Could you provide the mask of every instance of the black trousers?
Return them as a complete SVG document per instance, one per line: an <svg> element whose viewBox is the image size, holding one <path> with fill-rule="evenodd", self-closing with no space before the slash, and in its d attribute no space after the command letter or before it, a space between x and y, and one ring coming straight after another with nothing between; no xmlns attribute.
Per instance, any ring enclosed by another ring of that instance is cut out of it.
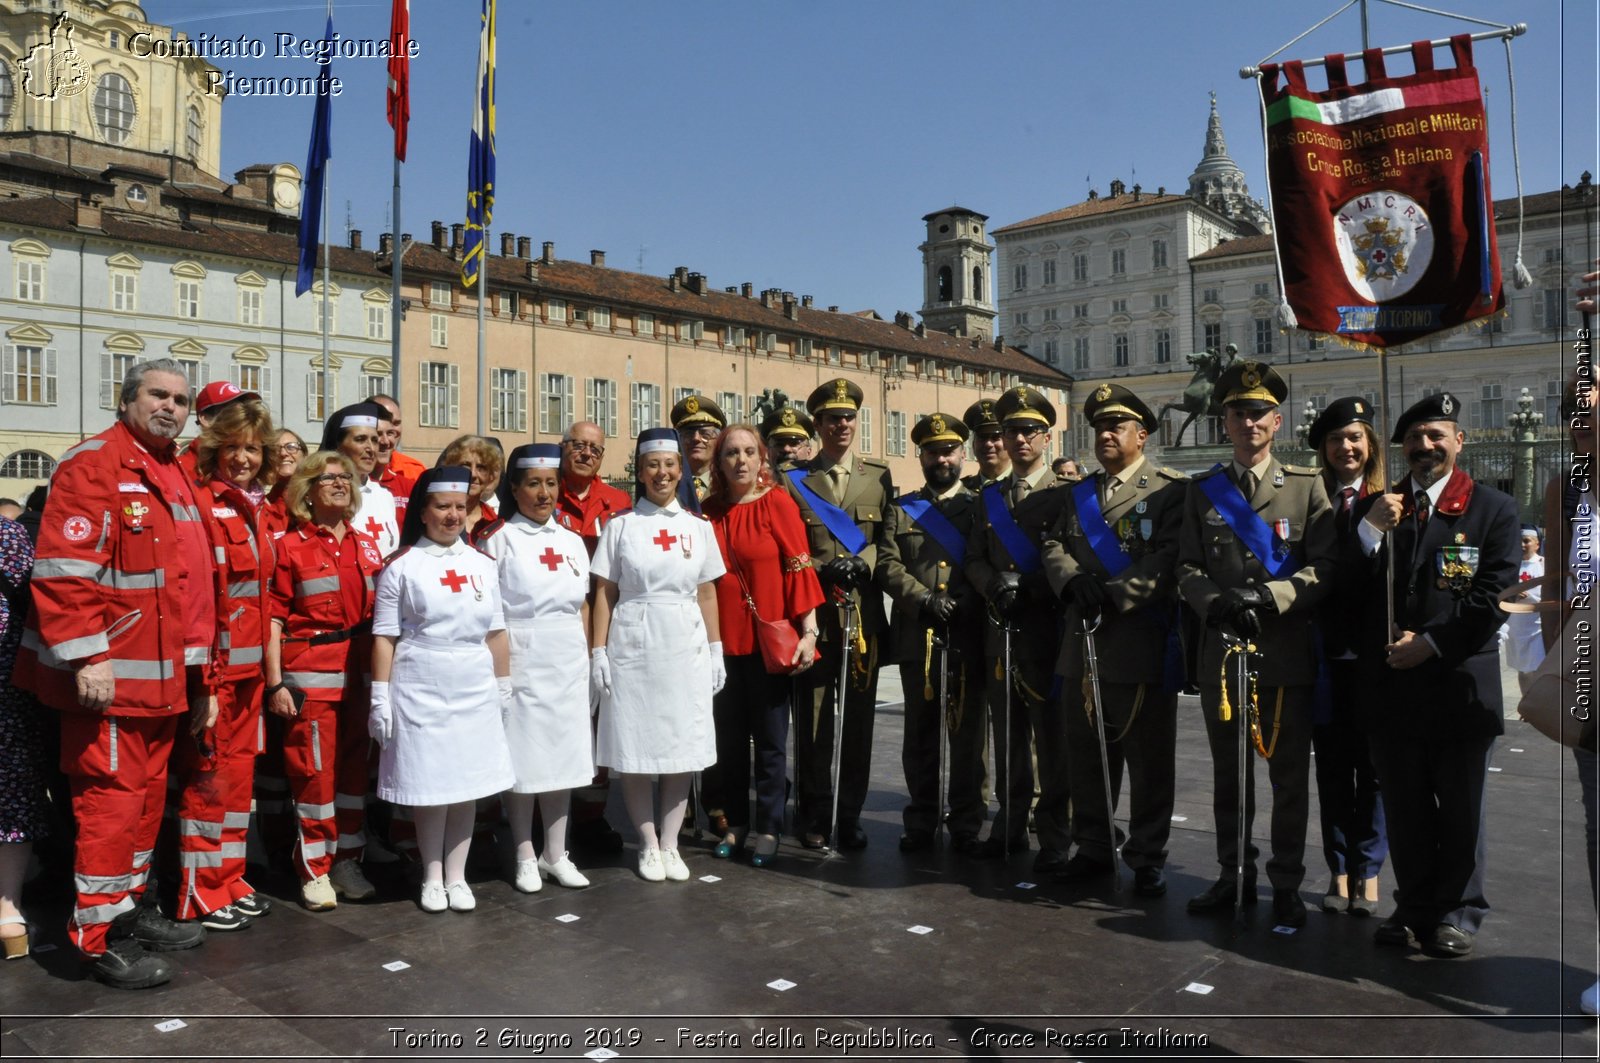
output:
<svg viewBox="0 0 1600 1063"><path fill-rule="evenodd" d="M791 708L791 678L767 673L760 653L724 657L728 680L713 703L717 755L716 772L702 775L706 807L723 810L732 829L750 826L750 792L753 778L755 790L755 832L777 834L782 831L787 780L786 750ZM754 751L754 770L752 774L752 747Z"/></svg>
<svg viewBox="0 0 1600 1063"><path fill-rule="evenodd" d="M951 835L978 835L986 815L986 803L981 795L984 773L985 706L982 652L951 656L948 672L949 708L944 726L940 721L938 656L927 671L926 684L932 686L933 698L925 698L925 670L921 663L901 663L900 668L905 710L902 762L910 800L903 815L905 830L933 831L937 828L944 801L938 791L940 733L946 733L949 817L948 824Z"/></svg>
<svg viewBox="0 0 1600 1063"><path fill-rule="evenodd" d="M1487 771L1495 740L1492 736L1447 740L1380 733L1371 736L1370 747L1381 785L1396 883L1396 916L1415 930L1425 931L1442 922L1476 934L1489 908L1483 889L1485 860L1484 801Z"/></svg>
<svg viewBox="0 0 1600 1063"><path fill-rule="evenodd" d="M1275 687L1262 685L1259 690L1262 739L1272 753L1266 765L1273 793L1270 827L1271 855L1265 868L1274 889L1298 889L1304 878L1304 852L1308 821L1312 690L1311 686ZM1219 721L1220 685L1209 683L1202 686L1201 700L1213 764L1213 808L1217 834L1218 859L1225 875L1233 873L1238 853L1238 728L1245 717L1243 707L1235 704L1233 719L1226 723ZM1243 861L1248 872L1253 870L1260 852L1250 834L1255 812L1255 775L1257 756L1252 743L1247 743L1245 835L1248 845Z"/></svg>
<svg viewBox="0 0 1600 1063"><path fill-rule="evenodd" d="M1102 683L1101 688L1113 809L1119 805L1125 765L1129 782L1129 825L1126 836L1119 827L1117 837L1122 857L1130 867L1165 866L1175 791L1176 692L1164 690L1160 684ZM1113 857L1097 731L1086 709L1091 699L1080 678L1068 677L1063 691L1067 756L1072 803L1072 837L1080 852L1095 860L1109 862Z"/></svg>
<svg viewBox="0 0 1600 1063"><path fill-rule="evenodd" d="M1371 694L1361 687L1355 660L1328 660L1331 689L1331 719L1326 723L1314 725L1313 738L1321 830L1325 860L1332 875L1348 875L1352 883L1377 878L1388 852L1384 812L1377 775L1367 741L1356 720L1357 699Z"/></svg>
<svg viewBox="0 0 1600 1063"><path fill-rule="evenodd" d="M840 671L840 647L836 641L819 646L819 658L796 680L795 770L799 802L799 821L795 826L796 833L813 832L829 836L834 794L831 769L834 737L834 706ZM878 647L876 636L867 636L868 653L864 659L851 654L844 702L838 814L840 825L854 825L858 820L868 790L876 700Z"/></svg>
<svg viewBox="0 0 1600 1063"><path fill-rule="evenodd" d="M1014 849L1027 850L1028 807L1033 803L1034 819L1040 849L1066 853L1070 847L1070 789L1066 751L1066 732L1056 691L1053 660L1014 659L1010 698L1011 712L1008 749L1005 717L1006 679L999 659L988 659L985 670L995 768L995 790L1001 807L991 832L1006 830ZM1034 801L1036 756L1039 797Z"/></svg>

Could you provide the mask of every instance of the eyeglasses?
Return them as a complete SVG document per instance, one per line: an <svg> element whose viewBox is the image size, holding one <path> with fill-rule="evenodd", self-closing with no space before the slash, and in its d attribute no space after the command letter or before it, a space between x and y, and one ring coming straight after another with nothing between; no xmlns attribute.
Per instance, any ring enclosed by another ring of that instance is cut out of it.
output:
<svg viewBox="0 0 1600 1063"><path fill-rule="evenodd" d="M702 425L692 429L686 428L679 430L680 434L691 438L704 439L714 439L720 430L714 426L710 425Z"/></svg>
<svg viewBox="0 0 1600 1063"><path fill-rule="evenodd" d="M563 440L561 445L579 453L589 453L599 456L603 455L605 450L604 446L583 441L569 440Z"/></svg>
<svg viewBox="0 0 1600 1063"><path fill-rule="evenodd" d="M1002 436L1015 436L1025 439L1031 439L1044 432L1045 428L1040 425L1007 425L1002 430Z"/></svg>
<svg viewBox="0 0 1600 1063"><path fill-rule="evenodd" d="M304 453L306 448L300 443L291 442L278 445L274 449L281 454L289 454Z"/></svg>
<svg viewBox="0 0 1600 1063"><path fill-rule="evenodd" d="M353 483L353 477L348 474L341 473L339 474L326 474L316 477L314 482L319 485L329 485L338 484L347 485Z"/></svg>

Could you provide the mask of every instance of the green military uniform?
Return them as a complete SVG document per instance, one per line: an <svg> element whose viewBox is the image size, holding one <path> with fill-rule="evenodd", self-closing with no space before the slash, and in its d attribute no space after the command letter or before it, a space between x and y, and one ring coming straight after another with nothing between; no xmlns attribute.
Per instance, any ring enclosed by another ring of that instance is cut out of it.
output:
<svg viewBox="0 0 1600 1063"><path fill-rule="evenodd" d="M1173 807L1176 697L1182 680L1177 638L1176 561L1187 477L1175 470L1157 466L1140 454L1115 476L1102 469L1088 478L1088 487L1067 486L1061 515L1042 551L1049 584L1067 603L1058 672L1064 678L1062 698L1072 803L1072 836L1077 848L1070 871L1079 877L1109 869L1113 858L1099 745L1085 658L1084 618L1100 617L1094 635L1113 807L1120 792L1124 763L1129 777L1129 830L1120 855L1136 872L1136 891L1149 897L1165 891L1162 875ZM1121 385L1103 384L1085 402L1084 419L1094 425L1132 419L1151 432L1157 419L1139 398ZM1114 575L1088 535L1097 515L1111 541L1101 545L1123 569ZM1098 584L1099 592L1083 593L1082 580Z"/></svg>
<svg viewBox="0 0 1600 1063"><path fill-rule="evenodd" d="M682 435L706 426L721 430L727 427L727 418L719 406L708 397L698 394L692 394L681 399L673 406L669 414L672 427ZM695 504L693 511L698 513L698 503L705 499L711 488L711 474L714 458L703 469L696 471L686 466L683 478L684 486L680 488L680 497L692 488ZM688 449L685 445L685 455Z"/></svg>
<svg viewBox="0 0 1600 1063"><path fill-rule="evenodd" d="M967 584L962 564L977 509L977 496L958 481L943 493L928 484L889 506L885 538L878 555L876 580L893 601L885 660L899 665L904 695L905 725L902 758L910 801L904 813L906 849L937 830L946 797L938 792L941 730L949 747L948 827L958 850L975 843L987 810L982 795L985 719L983 691L983 598ZM922 418L910 433L915 446L966 441L965 425L951 415L935 413ZM954 599L955 611L946 622L935 618L933 600L942 594ZM939 719L942 664L948 699L943 727ZM925 515L920 521L915 515L924 505L932 507L947 525ZM956 538L954 554L937 535Z"/></svg>
<svg viewBox="0 0 1600 1063"><path fill-rule="evenodd" d="M1258 677L1261 739L1269 755L1268 766L1274 796L1271 829L1272 856L1266 864L1280 918L1304 919L1303 906L1295 894L1304 876L1303 860L1309 804L1308 786L1312 689L1317 669L1313 607L1332 590L1337 548L1332 510L1321 478L1314 469L1282 465L1269 455L1255 470L1241 470L1234 461L1196 476L1188 488L1179 548L1178 573L1181 596L1204 622L1199 648L1198 676L1213 765L1218 858L1226 880L1190 902L1192 911L1233 905L1232 877L1238 850L1238 728L1242 713L1240 706L1228 724L1219 720L1224 647L1222 632L1249 630L1252 617L1262 629L1252 640L1261 650L1249 660ZM1205 493L1205 483L1219 476L1236 487L1251 509L1287 549L1289 559L1276 579ZM1288 388L1269 365L1241 359L1226 370L1216 385L1224 404L1259 409L1278 405ZM1253 900L1257 849L1252 843L1245 854L1246 902ZM1246 838L1254 815L1253 754L1247 772ZM1260 600L1246 615L1228 609L1241 589ZM1229 700L1237 700L1236 683L1230 677Z"/></svg>
<svg viewBox="0 0 1600 1063"><path fill-rule="evenodd" d="M1035 869L1048 872L1064 865L1070 840L1065 734L1056 693L1054 665L1060 649L1059 606L1037 553L1060 515L1064 491L1044 462L1024 478L1016 470L982 490L969 544L965 571L969 582L998 610L1009 596L1017 602L1011 616L1011 672L1004 669L1004 633L999 623L989 623L986 638L986 675L1000 812L984 853L997 856L997 850L1027 851L1028 805L1034 789L1028 742L1031 734L1038 765L1039 793L1033 812L1041 850ZM1002 423L1032 423L1053 426L1056 412L1043 395L1031 388L1019 387L1006 392L996 403L996 415ZM1009 546L996 518L1017 529L1016 550ZM1009 734L1004 710L1008 682L1011 688Z"/></svg>
<svg viewBox="0 0 1600 1063"><path fill-rule="evenodd" d="M1000 424L995 415L995 399L980 399L967 408L962 419L964 424L973 436L981 432L992 432L1000 430ZM985 477L980 470L961 478L963 483L971 491L978 492L991 481Z"/></svg>
<svg viewBox="0 0 1600 1063"><path fill-rule="evenodd" d="M798 832L806 844L817 847L829 834L834 794L831 771L835 693L839 681L841 652L849 652L838 804L840 843L860 847L859 816L868 788L877 681L879 638L887 625L881 596L869 586L886 533L885 514L895 495L888 466L882 462L847 454L848 476L840 476L832 460L822 454L782 476L784 486L799 507L806 527L814 566L821 576L828 563L849 554L827 527L812 501L813 496L841 510L867 540L857 556L866 567L868 587L845 594L846 606L837 605L839 592L825 583L831 600L816 610L820 630L818 662L797 678L796 774L799 802ZM863 396L860 387L842 377L819 386L807 399L813 418L834 410L858 411ZM859 639L853 647L841 646L845 607L857 613Z"/></svg>

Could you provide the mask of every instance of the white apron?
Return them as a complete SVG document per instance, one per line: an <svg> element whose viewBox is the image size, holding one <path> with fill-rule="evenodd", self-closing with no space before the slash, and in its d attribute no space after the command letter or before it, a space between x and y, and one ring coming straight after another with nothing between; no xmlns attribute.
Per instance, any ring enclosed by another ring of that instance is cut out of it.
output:
<svg viewBox="0 0 1600 1063"><path fill-rule="evenodd" d="M518 793L537 793L586 787L595 775L589 691L588 642L581 611L590 582L588 554L581 537L551 520L541 525L515 513L480 546L496 562L510 643L514 699L502 717L517 783L511 788Z"/></svg>
<svg viewBox="0 0 1600 1063"><path fill-rule="evenodd" d="M600 704L596 758L599 764L627 773L661 774L697 771L716 762L708 640L696 595L699 585L716 580L725 569L709 522L682 510L675 500L664 509L642 499L632 512L616 515L606 526L592 564L593 572L619 585L619 595L606 642L612 673L612 691Z"/></svg>
<svg viewBox="0 0 1600 1063"><path fill-rule="evenodd" d="M438 806L494 795L510 787L514 780L504 733L491 655L484 640L490 631L504 628L495 564L489 558L459 541L446 547L425 541L397 556L379 576L374 615L373 634L399 636L390 681L394 734L380 754L378 795L385 800L410 806Z"/></svg>

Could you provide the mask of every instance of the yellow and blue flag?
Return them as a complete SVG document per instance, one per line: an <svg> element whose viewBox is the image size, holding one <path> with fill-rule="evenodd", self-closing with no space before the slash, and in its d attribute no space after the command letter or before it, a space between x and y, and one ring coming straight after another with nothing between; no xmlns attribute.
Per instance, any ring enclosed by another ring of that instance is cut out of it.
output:
<svg viewBox="0 0 1600 1063"><path fill-rule="evenodd" d="M462 272L463 286L470 288L475 284L485 259L485 231L492 219L495 166L495 68L496 0L484 0L481 19L477 98L470 141L465 245Z"/></svg>
<svg viewBox="0 0 1600 1063"><path fill-rule="evenodd" d="M299 226L296 295L301 295L311 288L317 260L326 164L331 155L331 103L332 93L331 62L323 64L317 80L317 94L306 168L303 178L303 193ZM334 35L331 12L328 16L324 39L330 55Z"/></svg>

